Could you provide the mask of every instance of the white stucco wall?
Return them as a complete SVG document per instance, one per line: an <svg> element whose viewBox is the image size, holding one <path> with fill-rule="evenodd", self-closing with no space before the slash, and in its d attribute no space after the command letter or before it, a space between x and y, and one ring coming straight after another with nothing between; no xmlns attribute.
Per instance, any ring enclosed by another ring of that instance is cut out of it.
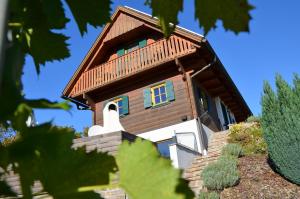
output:
<svg viewBox="0 0 300 199"><path fill-rule="evenodd" d="M142 133L137 135L142 138L149 140L153 142L158 142L170 139L172 139L177 132L177 142L185 146L187 146L191 149L195 149L195 139L196 141L196 147L198 152L204 155L207 155L207 151L206 149L209 140L211 136L214 132L209 128L203 124L202 124L203 136L204 140L201 140L200 134L198 131L197 119L194 119L189 121L183 122L177 124L162 128ZM170 158L172 163L175 168L179 168L181 162L181 166L182 165L190 161L191 157L195 157L195 153L191 151L187 152L183 156L183 153L179 153L178 147L175 143L170 145L169 144ZM187 134L179 134L181 133L189 133ZM202 146L202 142L203 144L205 146ZM180 151L183 152L185 151Z"/></svg>
<svg viewBox="0 0 300 199"><path fill-rule="evenodd" d="M179 163L178 158L177 149L175 144L173 144L169 146L170 154L170 158L172 162L173 167L178 168L179 168Z"/></svg>
<svg viewBox="0 0 300 199"><path fill-rule="evenodd" d="M196 139L198 152L202 153L202 148L201 144L198 130L197 126L197 122L196 119L191 120L166 127L150 131L136 135L138 136L145 139L149 140L153 142L157 142L165 140L170 139L175 136L175 133L190 132L194 133Z"/></svg>

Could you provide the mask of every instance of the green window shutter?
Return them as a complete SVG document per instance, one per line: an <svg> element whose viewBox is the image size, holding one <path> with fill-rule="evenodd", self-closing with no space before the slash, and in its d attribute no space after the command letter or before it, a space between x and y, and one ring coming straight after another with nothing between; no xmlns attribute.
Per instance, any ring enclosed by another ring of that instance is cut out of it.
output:
<svg viewBox="0 0 300 199"><path fill-rule="evenodd" d="M175 96L174 89L172 81L168 80L166 82L167 99L169 101L173 101L175 100Z"/></svg>
<svg viewBox="0 0 300 199"><path fill-rule="evenodd" d="M144 108L148 108L152 106L151 93L151 92L150 88L146 88L148 89L144 89L143 93L144 97Z"/></svg>
<svg viewBox="0 0 300 199"><path fill-rule="evenodd" d="M145 39L140 41L139 42L139 48L145 47L147 44L147 40Z"/></svg>
<svg viewBox="0 0 300 199"><path fill-rule="evenodd" d="M126 115L129 114L129 103L128 96L122 96L123 110L123 111L122 115Z"/></svg>
<svg viewBox="0 0 300 199"><path fill-rule="evenodd" d="M117 52L118 57L119 57L125 54L125 49L119 49Z"/></svg>

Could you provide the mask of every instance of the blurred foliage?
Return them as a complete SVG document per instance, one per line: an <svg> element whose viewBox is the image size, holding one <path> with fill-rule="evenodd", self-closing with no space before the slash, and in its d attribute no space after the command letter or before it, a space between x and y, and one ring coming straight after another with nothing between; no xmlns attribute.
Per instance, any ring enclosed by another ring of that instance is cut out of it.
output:
<svg viewBox="0 0 300 199"><path fill-rule="evenodd" d="M88 133L89 127L84 127L83 129L82 136L84 137L88 137Z"/></svg>
<svg viewBox="0 0 300 199"><path fill-rule="evenodd" d="M250 124L248 123L241 123L233 125L230 128L230 132L228 140L229 143L236 143L241 145L244 151L245 155L256 154L263 154L267 153L267 146L265 141L264 140L262 130L260 123L255 122Z"/></svg>
<svg viewBox="0 0 300 199"><path fill-rule="evenodd" d="M300 143L300 80L299 76L295 74L294 77L293 86L290 86L280 75L276 75L276 84L277 92L273 91L269 83L265 82L264 87L264 93L262 99L262 120L263 134L267 144L269 157L272 163L272 167L279 173L291 181L299 185L300 185Z"/></svg>
<svg viewBox="0 0 300 199"><path fill-rule="evenodd" d="M212 29L216 28L216 21L220 20L225 30L230 30L237 34L241 32L249 32L249 21L252 19L249 13L254 7L249 4L247 0L195 0L195 18L199 20L199 24L204 30L205 35Z"/></svg>
<svg viewBox="0 0 300 199"><path fill-rule="evenodd" d="M116 157L116 158L120 172L120 186L128 193L130 198L135 199L141 199L139 198L148 199L158 198L171 199L190 199L194 198L194 193L189 189L188 185L181 177L181 171L173 168L170 161L164 158L162 158L157 150L151 142L138 138L135 143L131 144L127 142L123 142Z"/></svg>
<svg viewBox="0 0 300 199"><path fill-rule="evenodd" d="M249 32L249 23L251 19L250 12L254 7L248 3L248 0L226 0L228 1L220 0L194 0L195 10L195 17L199 22L200 27L204 28L204 34L206 34L212 29L216 28L216 24L218 20L220 20L225 30L230 30L237 34L241 32ZM152 15L158 17L160 25L165 35L165 36L169 36L172 32L178 23L178 14L183 11L183 0L147 0L145 5L149 5L152 9Z"/></svg>
<svg viewBox="0 0 300 199"><path fill-rule="evenodd" d="M117 171L117 166L113 157L105 153L94 151L86 153L84 148L72 149L71 146L76 134L74 129L55 126L49 123L28 127L26 121L34 109L58 109L69 110L71 107L68 102L52 102L46 99L25 99L21 78L24 70L25 56L29 56L33 59L36 71L39 75L42 66L49 62L62 60L70 56L67 40L70 38L63 33L67 22L71 20L65 16L65 7L70 10L81 34L86 33L88 24L97 27L102 26L110 21L111 0L96 0L76 1L66 0L64 6L61 0L10 0L7 27L7 37L5 41L5 57L1 66L2 72L0 76L0 124L5 128L10 127L18 132L18 139L6 145L0 146L0 166L4 172L8 172L8 166L12 164L12 170L20 176L22 194L25 199L34 197L31 188L35 181L40 181L44 191L56 198L101 198L93 190L81 188L104 185L109 183L109 174ZM129 191L134 196L140 196L141 192L139 189L131 189L132 183L136 181L135 175L128 177L126 173L141 161L144 167L149 169L156 164L162 166L157 170L162 176L156 176L157 180L166 173L165 179L171 184L160 187L153 178L152 173L148 172L143 175L139 173L145 186L149 186L146 195L156 192L165 196L162 189L166 187L170 195L176 198L191 198L191 192L180 177L179 172L171 167L169 162L160 158L153 152L154 146L138 143L132 147L138 156L134 158L129 166L124 163L124 151L130 152L130 146L122 145L118 162L123 169L121 182L125 189ZM228 0L226 4L219 0L215 0L213 4L205 0L195 0L196 16L206 33L215 26L217 19L223 21L224 28L235 32L248 31L250 17L249 12L251 7L246 0L239 2ZM146 2L152 9L153 15L158 17L162 29L165 35L169 36L174 28L178 24L177 15L182 9L183 0L169 1L152 0ZM0 196L7 196L14 195L10 189L4 181L0 181ZM141 159L145 154L149 155L148 162ZM208 11L209 15L205 16Z"/></svg>

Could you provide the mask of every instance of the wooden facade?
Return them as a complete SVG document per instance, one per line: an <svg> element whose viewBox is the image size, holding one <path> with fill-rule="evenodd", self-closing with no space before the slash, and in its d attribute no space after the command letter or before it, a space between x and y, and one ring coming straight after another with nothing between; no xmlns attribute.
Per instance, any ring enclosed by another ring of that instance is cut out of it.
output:
<svg viewBox="0 0 300 199"><path fill-rule="evenodd" d="M102 115L103 106L109 100L121 96L126 96L128 100L128 113L119 119L127 132L136 134L168 126L199 117L204 117L202 122L215 131L222 129L214 99L218 97L222 102L235 117L238 122L244 120L252 113L219 60L204 37L188 31L178 26L168 40L164 37L158 26L157 20L148 15L126 7L119 7L112 17L112 22L107 24L64 90L63 96L82 106L90 107L93 112L94 124L102 125L103 120ZM174 100L166 102L159 106L145 108L145 101L144 90L156 85L167 81L172 82L174 93ZM145 45L130 49L121 55L117 53L120 49L142 39L146 41ZM205 92L208 110L203 110L201 98L201 92Z"/></svg>
<svg viewBox="0 0 300 199"><path fill-rule="evenodd" d="M182 81L181 75L176 74L175 68L174 66L174 70L166 70L159 74L157 72L155 76L149 75L140 80L132 81L127 88L117 88L114 92L107 96L105 100L109 100L109 97L114 97L120 95L124 95L128 96L129 100L129 114L125 116L120 119L122 124L127 131L133 133L139 133L182 122L186 118L193 118L191 108L189 104L188 97L185 85L185 82ZM159 82L163 82L170 79L173 83L175 95L176 99L172 102L167 103L161 106L152 108L145 109L144 106L143 90L156 84ZM97 100L95 111L96 110L100 110L95 112L95 123L102 125L102 114L103 104L104 100Z"/></svg>

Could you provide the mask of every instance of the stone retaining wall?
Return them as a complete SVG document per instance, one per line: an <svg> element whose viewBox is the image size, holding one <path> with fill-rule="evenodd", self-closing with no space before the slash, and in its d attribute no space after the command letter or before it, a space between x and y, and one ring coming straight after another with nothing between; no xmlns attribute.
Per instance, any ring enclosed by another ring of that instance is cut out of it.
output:
<svg viewBox="0 0 300 199"><path fill-rule="evenodd" d="M135 135L125 132L119 131L121 132L116 132L100 135L89 137L74 139L72 148L76 149L77 148L82 146L86 146L86 151L89 152L93 150L97 149L97 151L107 152L112 155L115 155L117 151L119 146L123 140L127 140L130 142L134 141L137 137ZM118 188L116 189L111 189L100 191L99 192L103 198L108 199L125 199L126 195L124 191ZM21 189L20 185L19 176L10 171L6 176L5 174L5 179L8 184L16 193L21 194ZM36 182L32 188L33 193L37 193L41 191L42 187L40 183ZM45 195L38 196L35 198L52 198Z"/></svg>

